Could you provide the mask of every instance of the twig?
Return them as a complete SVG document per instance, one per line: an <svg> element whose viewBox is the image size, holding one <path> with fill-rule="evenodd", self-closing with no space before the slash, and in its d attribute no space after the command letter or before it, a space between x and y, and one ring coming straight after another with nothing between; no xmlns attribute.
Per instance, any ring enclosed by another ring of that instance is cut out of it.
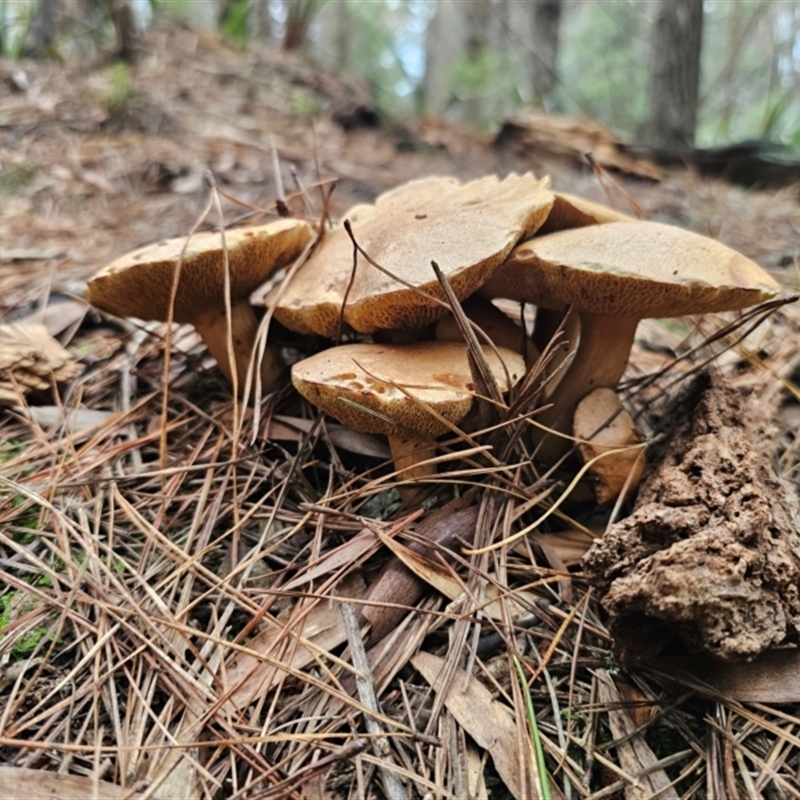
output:
<svg viewBox="0 0 800 800"><path fill-rule="evenodd" d="M377 715L379 711L370 668L363 644L355 611L349 602L341 602L341 612L355 673L355 680L360 702L365 707ZM366 715L365 722L368 732L375 737L372 741L372 748L375 756L383 762L392 763L388 740L385 736L382 726L374 716ZM407 800L406 791L392 767L379 767L386 795L389 800Z"/></svg>

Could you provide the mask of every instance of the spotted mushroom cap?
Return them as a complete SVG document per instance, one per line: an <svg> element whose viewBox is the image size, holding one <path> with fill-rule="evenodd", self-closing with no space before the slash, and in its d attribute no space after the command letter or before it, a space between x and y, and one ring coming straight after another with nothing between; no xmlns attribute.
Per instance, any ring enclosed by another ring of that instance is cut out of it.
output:
<svg viewBox="0 0 800 800"><path fill-rule="evenodd" d="M328 349L292 366L292 381L297 390L315 406L354 430L393 436L409 431L431 438L447 433L448 427L428 411L428 406L453 424L458 423L469 413L476 392L469 365L466 344L453 342L430 341L413 344L350 344ZM521 356L509 350L498 348L502 361L488 346L483 348L484 355L501 391L509 389L507 374L513 384L525 374L525 364Z"/></svg>
<svg viewBox="0 0 800 800"><path fill-rule="evenodd" d="M122 317L135 317L145 320L167 320L170 294L176 266L188 238L180 237L145 246L123 256L104 268L88 281L87 300L97 307ZM227 230L225 234L230 268L231 296L234 303L247 297L276 271L296 258L314 235L312 227L302 220L282 219L265 225ZM199 313L222 306L224 302L224 255L221 233L211 231L198 233L191 237L184 253L179 284L174 307L174 321L190 324Z"/></svg>
<svg viewBox="0 0 800 800"><path fill-rule="evenodd" d="M586 313L648 317L669 317L740 309L767 300L776 294L780 287L761 267L743 255L712 239L658 222L615 222L563 231L532 239L517 247L510 257L482 288L488 296L523 300L548 308L559 308L566 304Z"/></svg>
<svg viewBox="0 0 800 800"><path fill-rule="evenodd" d="M504 261L516 243L533 234L545 220L553 202L548 179L538 180L530 173L499 178L493 175L463 184L453 177L433 177L412 181L379 197L374 205L358 205L346 213L357 242L374 261L412 285L441 299L443 295L430 263L435 260L448 279L459 300L477 291L489 275ZM326 235L320 246L279 295L275 290L266 296L267 305L274 305L274 316L287 327L300 333L315 333L333 338L337 333L344 298L347 293L344 321L359 332L421 328L443 316L447 310L384 274L359 255L355 277L350 286L354 260L353 243L341 224Z"/></svg>

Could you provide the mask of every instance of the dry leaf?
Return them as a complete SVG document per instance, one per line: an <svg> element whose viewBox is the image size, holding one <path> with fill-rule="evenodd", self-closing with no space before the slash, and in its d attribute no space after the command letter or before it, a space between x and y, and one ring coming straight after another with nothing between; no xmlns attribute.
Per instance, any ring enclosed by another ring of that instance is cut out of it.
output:
<svg viewBox="0 0 800 800"><path fill-rule="evenodd" d="M64 432L70 435L87 433L93 429L109 422L112 418L122 416L117 412L92 409L81 407L69 409L57 406L30 406L26 408L16 407L15 411L31 419L44 428L63 428Z"/></svg>
<svg viewBox="0 0 800 800"><path fill-rule="evenodd" d="M245 708L258 697L268 691L288 673L295 672L312 663L320 653L328 652L344 642L346 638L338 603L330 603L324 597L304 616L299 616L303 611L302 606L284 622L266 613L261 623L266 627L247 644L248 653L237 652L228 665L226 673L228 687L232 688L229 702L237 709ZM364 581L359 575L352 575L342 581L337 590L337 597L344 599L362 597L364 592Z"/></svg>
<svg viewBox="0 0 800 800"><path fill-rule="evenodd" d="M467 675L463 670L456 670L445 696L445 705L456 720L476 742L478 746L487 749L492 757L495 768L511 794L518 800L527 800L534 795L525 787L533 787L531 767L533 758L532 748L528 747L529 761L521 765L516 757L518 745L518 727L509 708L493 698L489 690L473 677L469 677L466 690L462 691ZM418 670L435 691L442 691L441 680L446 671L446 661L428 652L419 652L411 660L412 665Z"/></svg>
<svg viewBox="0 0 800 800"><path fill-rule="evenodd" d="M393 539L378 534L383 542L401 562L420 578L451 600L455 600L463 594L463 584L455 578L451 570L417 553ZM489 617L496 620L505 620L508 616L513 621L529 615L531 605L535 604L537 598L532 593L520 590L507 594L501 600L501 592L497 585L490 582L485 586L485 601L481 609ZM505 614L503 607L505 603Z"/></svg>
<svg viewBox="0 0 800 800"><path fill-rule="evenodd" d="M42 770L4 766L0 766L0 797L9 799L14 798L21 800L85 800L89 798L96 800L135 800L142 797L142 792L132 792L131 788L126 788L104 781L96 781L89 777L63 774ZM158 800L161 796L157 794L150 800Z"/></svg>
<svg viewBox="0 0 800 800"><path fill-rule="evenodd" d="M297 577L281 588L285 591L291 591L331 573L335 570L352 563L363 557L372 550L376 550L379 543L378 539L372 530L365 528L358 534L333 550L327 553L317 563L307 566Z"/></svg>
<svg viewBox="0 0 800 800"><path fill-rule="evenodd" d="M721 696L734 701L783 704L800 702L800 651L796 648L786 648L768 651L748 663L728 663L703 655L664 657L648 663L668 676L675 677L682 687L687 685L699 693L711 696Z"/></svg>
<svg viewBox="0 0 800 800"><path fill-rule="evenodd" d="M532 537L534 542L540 545L554 569L559 569L554 561L566 567L579 565L583 556L588 550L594 540L594 536L579 530L570 530L556 533L537 533Z"/></svg>
<svg viewBox="0 0 800 800"><path fill-rule="evenodd" d="M356 431L336 423L326 422L326 428L331 441L335 446L352 453L380 459L390 459L388 444L378 437ZM316 423L312 420L289 416L275 415L268 422L266 437L269 440L299 441L302 433L308 433Z"/></svg>

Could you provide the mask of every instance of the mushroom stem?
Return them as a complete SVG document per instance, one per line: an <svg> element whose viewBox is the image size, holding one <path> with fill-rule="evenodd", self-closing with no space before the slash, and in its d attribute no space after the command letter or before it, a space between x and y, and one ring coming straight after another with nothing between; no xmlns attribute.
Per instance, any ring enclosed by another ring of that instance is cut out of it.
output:
<svg viewBox="0 0 800 800"><path fill-rule="evenodd" d="M426 439L409 436L388 436L388 442L395 468L399 478L406 481L428 477L437 474L436 464L423 463L435 457L437 448ZM420 487L408 486L399 486L398 490L405 505L409 506L417 503L421 497L423 491Z"/></svg>
<svg viewBox="0 0 800 800"><path fill-rule="evenodd" d="M535 321L532 338L534 344L540 353L543 352L555 334L562 322L566 313L566 307L564 306L558 310L537 306L535 316Z"/></svg>
<svg viewBox="0 0 800 800"><path fill-rule="evenodd" d="M235 368L239 397L243 395L248 371L253 353L258 327L258 323L249 299L231 306L230 324ZM224 374L233 386L234 370L229 359L228 342L228 327L225 310L221 309L200 316L194 320L194 325ZM261 374L262 388L268 391L277 380L282 370L273 352L267 348L260 366Z"/></svg>
<svg viewBox="0 0 800 800"><path fill-rule="evenodd" d="M570 428L576 406L588 393L597 388L614 386L623 374L629 358L639 320L639 316L580 314L580 339L572 361L547 400L553 405L535 418L537 422L556 431L565 432ZM534 435L539 457L546 462L556 461L570 449L571 445L569 438L550 435L538 429Z"/></svg>

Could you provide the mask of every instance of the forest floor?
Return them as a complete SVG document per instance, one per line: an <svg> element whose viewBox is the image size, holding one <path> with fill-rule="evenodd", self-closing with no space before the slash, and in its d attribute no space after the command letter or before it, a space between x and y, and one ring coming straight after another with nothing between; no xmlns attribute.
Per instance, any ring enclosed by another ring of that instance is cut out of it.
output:
<svg viewBox="0 0 800 800"><path fill-rule="evenodd" d="M259 415L235 407L220 374L189 328L173 335L168 392L163 392L163 326L138 327L99 315L80 299L88 275L139 245L188 234L209 204L208 169L222 192L225 224L245 218L247 204L274 215L277 158L285 193L335 179L331 217L413 178L439 173L465 179L525 170L552 177L554 187L633 213L629 197L651 218L710 235L762 264L789 293L800 288L800 203L797 186L778 191L749 190L673 168L655 182L616 174L600 180L588 165L552 152L500 149L490 140L435 118L404 124L371 118L367 91L299 58L255 46L241 52L214 35L180 27L150 31L139 63L0 63L0 321L42 323L70 353L69 380L58 390L1 384L13 399L0 413L0 796L24 796L35 784L61 796L190 798L484 797L687 797L800 797L800 725L797 678L770 679L788 663L773 660L665 677L664 668L623 669L616 659L605 615L578 570L579 557L609 517L561 521L541 528L539 542L510 542L482 557L422 558L408 546L415 536L450 536L454 543L479 519L502 537L536 508L521 494L468 504L446 487L423 510L401 509L388 488L385 445L377 438L322 424L286 385L266 401ZM688 377L713 355L721 374L768 410L771 425L757 428L784 480L797 484L795 435L800 426L800 312L791 304L771 309L742 343L724 315L641 327L627 379L658 373ZM384 598L383 605L404 610L379 642L365 635L369 661L354 668L363 632L347 616L371 591L389 552L434 590ZM650 431L678 386L661 378L628 399ZM377 702L355 691L365 670L374 679ZM454 480L479 485L490 478L463 467ZM162 431L167 434L167 465L160 467ZM0 382L13 371L0 352ZM305 192L318 215L316 189Z"/></svg>

